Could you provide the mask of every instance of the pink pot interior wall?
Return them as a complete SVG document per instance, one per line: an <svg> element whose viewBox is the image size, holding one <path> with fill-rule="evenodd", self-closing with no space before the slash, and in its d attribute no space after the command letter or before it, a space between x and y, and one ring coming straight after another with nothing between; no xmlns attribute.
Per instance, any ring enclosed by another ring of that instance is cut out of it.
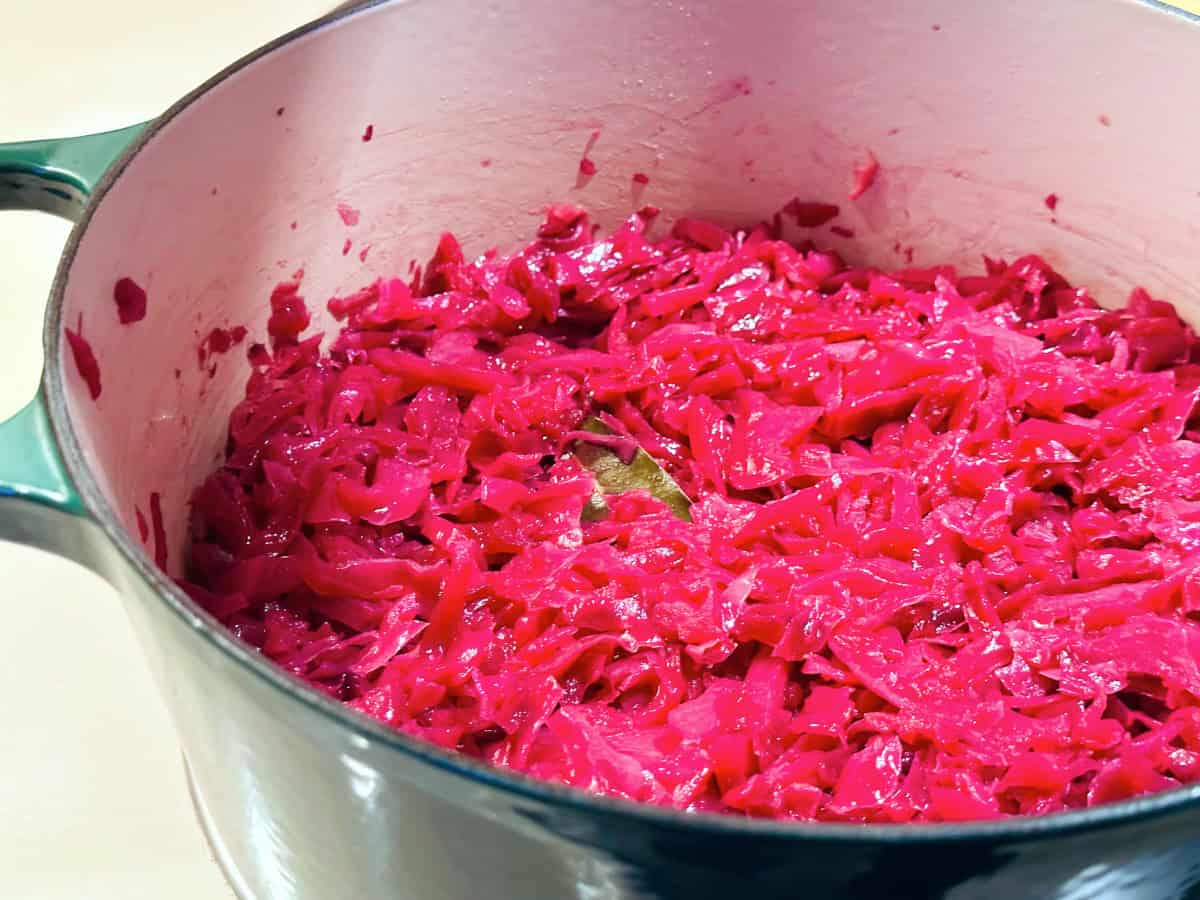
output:
<svg viewBox="0 0 1200 900"><path fill-rule="evenodd" d="M86 457L116 514L136 537L138 512L151 520L151 494L160 494L171 573L180 573L189 491L221 459L228 416L245 383L247 346L264 340L270 291L299 269L316 330L332 331L324 301L426 259L441 231L453 228L471 253L529 237L547 203L564 200L586 205L606 227L645 203L735 224L767 219L791 198L836 202L847 237L822 228L789 232L836 248L852 259L899 266L911 246L916 264L950 261L976 267L980 256L1039 252L1113 304L1136 282L1190 311L1197 301L1200 182L1193 160L1200 124L1181 120L1172 90L1198 81L1200 28L1129 0L964 4L950 0L903 0L889 4L764 0L746 11L717 0L580 3L547 0L427 1L379 7L299 39L226 80L152 137L100 204L78 249L66 288L64 320L94 347L101 374L101 395L93 400L64 346L68 407ZM149 315L137 324L118 324L113 285L127 276L147 290ZM243 343L200 360L197 349L213 328L247 328ZM856 202L847 198L855 168L870 152L882 165L876 184ZM580 174L585 154L598 171Z"/></svg>

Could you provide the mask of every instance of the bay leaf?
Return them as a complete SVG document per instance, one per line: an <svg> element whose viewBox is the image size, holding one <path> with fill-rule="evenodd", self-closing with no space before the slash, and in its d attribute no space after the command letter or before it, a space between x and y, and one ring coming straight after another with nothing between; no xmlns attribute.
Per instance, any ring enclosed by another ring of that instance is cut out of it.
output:
<svg viewBox="0 0 1200 900"><path fill-rule="evenodd" d="M621 494L629 491L643 490L663 502L679 519L691 521L690 511L691 501L669 474L644 450L638 446L628 462L623 461L621 455L606 446L581 439L575 442L573 449L574 455L592 474L598 489L584 509L583 518L586 522L604 518L610 512L603 496ZM612 431L597 418L589 418L582 424L581 429L602 436L613 435Z"/></svg>

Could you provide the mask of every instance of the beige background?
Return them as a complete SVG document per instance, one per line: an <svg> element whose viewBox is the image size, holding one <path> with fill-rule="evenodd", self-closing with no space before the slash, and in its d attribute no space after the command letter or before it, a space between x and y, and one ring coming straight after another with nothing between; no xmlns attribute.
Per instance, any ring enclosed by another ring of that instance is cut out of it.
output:
<svg viewBox="0 0 1200 900"><path fill-rule="evenodd" d="M194 823L172 731L112 589L87 571L35 551L0 543L0 898L7 900L228 900L230 895ZM152 117L179 96L244 53L335 5L333 0L68 0L58 3L0 0L0 141L75 134L129 124ZM29 213L0 212L0 420L16 410L32 395L39 374L41 309L69 225Z"/></svg>
<svg viewBox="0 0 1200 900"><path fill-rule="evenodd" d="M192 819L173 735L113 591L77 566L22 548L0 543L0 783L0 898L19 900L224 900L229 896ZM281 32L323 12L332 0L128 0L45 2L2 0L5 27L0 63L0 141L83 133L143 121L230 61ZM40 368L41 308L67 228L66 223L27 214L0 213L0 361L0 420L18 409L33 393Z"/></svg>

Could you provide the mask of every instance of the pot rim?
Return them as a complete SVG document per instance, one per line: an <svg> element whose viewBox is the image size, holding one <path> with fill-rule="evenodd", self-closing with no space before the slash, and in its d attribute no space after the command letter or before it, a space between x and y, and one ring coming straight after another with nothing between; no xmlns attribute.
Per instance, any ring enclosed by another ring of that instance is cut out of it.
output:
<svg viewBox="0 0 1200 900"><path fill-rule="evenodd" d="M347 5L276 38L234 62L177 101L143 130L99 181L66 244L51 287L43 333L45 364L42 380L52 432L87 511L130 566L193 632L233 660L243 671L328 719L358 740L383 745L421 763L522 799L608 817L634 819L683 831L744 837L886 844L1026 840L1126 824L1200 807L1200 784L1082 810L960 823L859 824L757 819L712 812L694 813L596 794L487 764L396 731L315 691L230 634L157 567L121 525L87 465L65 404L62 344L62 300L76 254L95 211L135 157L173 119L218 86L265 56L299 39L380 7L406 5L420 0L367 0L357 5ZM1143 6L1200 28L1200 17L1157 0L1118 0Z"/></svg>

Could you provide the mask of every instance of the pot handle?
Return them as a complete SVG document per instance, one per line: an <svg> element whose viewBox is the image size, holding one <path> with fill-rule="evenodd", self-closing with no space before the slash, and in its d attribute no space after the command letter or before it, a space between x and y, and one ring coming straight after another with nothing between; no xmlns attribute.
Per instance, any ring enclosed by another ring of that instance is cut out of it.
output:
<svg viewBox="0 0 1200 900"><path fill-rule="evenodd" d="M48 418L43 388L19 413L0 424L0 538L54 551L103 572L105 555L90 537L93 526L64 467ZM80 217L94 187L111 164L144 128L145 123L122 129L79 137L0 145L0 209L38 210L75 221Z"/></svg>
<svg viewBox="0 0 1200 900"><path fill-rule="evenodd" d="M37 503L71 514L81 515L85 512L82 503L66 472L49 424L46 408L40 391L22 410L0 425L0 499L11 497ZM0 505L0 537L7 536L5 509Z"/></svg>
<svg viewBox="0 0 1200 900"><path fill-rule="evenodd" d="M0 209L41 210L74 221L78 219L93 189L109 166L147 125L143 123L120 129L78 137L5 144L0 144Z"/></svg>

